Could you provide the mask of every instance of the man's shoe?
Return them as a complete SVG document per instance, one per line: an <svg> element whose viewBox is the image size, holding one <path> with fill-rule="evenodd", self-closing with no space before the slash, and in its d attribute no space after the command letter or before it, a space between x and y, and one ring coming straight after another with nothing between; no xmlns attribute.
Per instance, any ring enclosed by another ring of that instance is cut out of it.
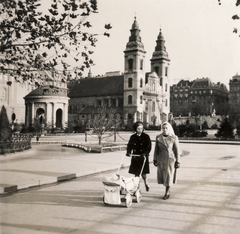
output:
<svg viewBox="0 0 240 234"><path fill-rule="evenodd" d="M145 185L147 193L149 190L149 186L147 185Z"/></svg>

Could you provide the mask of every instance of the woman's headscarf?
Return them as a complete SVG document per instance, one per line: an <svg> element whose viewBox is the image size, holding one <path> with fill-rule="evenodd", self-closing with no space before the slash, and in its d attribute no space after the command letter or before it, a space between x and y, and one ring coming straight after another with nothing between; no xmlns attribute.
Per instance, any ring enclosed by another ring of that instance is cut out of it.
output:
<svg viewBox="0 0 240 234"><path fill-rule="evenodd" d="M162 131L164 125L167 125L169 130L169 136L175 136L175 135L172 125L168 122L163 122L161 125L161 133L163 133L163 129Z"/></svg>

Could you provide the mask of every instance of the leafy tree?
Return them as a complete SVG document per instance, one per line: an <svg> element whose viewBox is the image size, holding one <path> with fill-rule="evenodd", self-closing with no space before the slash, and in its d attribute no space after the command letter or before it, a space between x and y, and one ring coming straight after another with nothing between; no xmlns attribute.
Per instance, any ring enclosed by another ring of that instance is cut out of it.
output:
<svg viewBox="0 0 240 234"><path fill-rule="evenodd" d="M12 139L12 131L7 114L6 109L3 105L0 113L0 141L11 141Z"/></svg>
<svg viewBox="0 0 240 234"><path fill-rule="evenodd" d="M92 26L88 19L90 15L97 13L97 0L0 0L0 72L9 74L19 82L27 82L40 85L42 79L45 79L46 72L51 74L54 79L63 82L73 79L82 75L85 68L89 68L93 63L90 55L94 52L90 49L96 46L97 38L99 34L93 33L91 28ZM108 31L112 26L106 23L101 34L109 37ZM11 85L10 81L7 85Z"/></svg>
<svg viewBox="0 0 240 234"><path fill-rule="evenodd" d="M97 136L99 143L100 146L101 144L103 139L109 137L109 135L103 135L107 132L110 132L112 136L115 130L116 131L120 125L121 124L121 120L117 117L117 109L115 108L108 107L105 105L101 106L95 109L96 110L92 113L93 117L92 115L93 118L89 120L88 124L93 130L93 131Z"/></svg>
<svg viewBox="0 0 240 234"><path fill-rule="evenodd" d="M232 19L235 20L239 20L240 19L240 15L236 14L232 16ZM239 29L238 28L234 28L233 30L234 31L232 32L237 34L239 31ZM235 0L236 2L236 6L239 7L240 5L240 0ZM221 5L221 0L218 0L219 5Z"/></svg>
<svg viewBox="0 0 240 234"><path fill-rule="evenodd" d="M219 128L216 134L215 135L216 137L223 138L234 138L234 129L230 122L228 118L225 118L221 123Z"/></svg>

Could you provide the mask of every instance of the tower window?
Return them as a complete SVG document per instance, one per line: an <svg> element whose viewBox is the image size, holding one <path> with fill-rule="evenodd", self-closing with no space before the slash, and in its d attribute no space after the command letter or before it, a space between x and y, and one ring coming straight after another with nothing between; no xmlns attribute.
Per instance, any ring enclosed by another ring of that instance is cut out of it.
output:
<svg viewBox="0 0 240 234"><path fill-rule="evenodd" d="M165 67L165 76L168 76L168 67Z"/></svg>
<svg viewBox="0 0 240 234"><path fill-rule="evenodd" d="M133 69L133 59L129 59L128 62L128 69L131 70Z"/></svg>
<svg viewBox="0 0 240 234"><path fill-rule="evenodd" d="M129 78L128 81L128 87L131 88L132 88L132 78Z"/></svg>
<svg viewBox="0 0 240 234"><path fill-rule="evenodd" d="M164 79L160 78L160 86L164 85L163 84L163 80Z"/></svg>
<svg viewBox="0 0 240 234"><path fill-rule="evenodd" d="M152 105L152 112L155 112L155 102L153 102Z"/></svg>
<svg viewBox="0 0 240 234"><path fill-rule="evenodd" d="M132 96L130 94L128 97L128 104L132 104Z"/></svg>
<svg viewBox="0 0 240 234"><path fill-rule="evenodd" d="M143 79L141 77L140 82L140 86L142 89L143 85Z"/></svg>
<svg viewBox="0 0 240 234"><path fill-rule="evenodd" d="M140 70L143 70L143 60L141 58L140 63Z"/></svg>
<svg viewBox="0 0 240 234"><path fill-rule="evenodd" d="M159 67L156 66L155 68L154 66L154 70L157 74L158 76L159 74Z"/></svg>

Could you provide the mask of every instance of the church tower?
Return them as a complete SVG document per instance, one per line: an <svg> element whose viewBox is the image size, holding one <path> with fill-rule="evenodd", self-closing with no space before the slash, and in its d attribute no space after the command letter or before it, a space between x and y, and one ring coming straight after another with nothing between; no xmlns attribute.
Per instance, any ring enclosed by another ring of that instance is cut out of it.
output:
<svg viewBox="0 0 240 234"><path fill-rule="evenodd" d="M160 31L156 41L155 51L153 53L151 60L151 71L153 71L158 75L162 93L161 94L162 101L161 110L161 119L164 120L168 120L168 116L170 111L170 83L169 72L170 60L167 53L165 45L165 41L161 31L161 28Z"/></svg>
<svg viewBox="0 0 240 234"><path fill-rule="evenodd" d="M135 121L142 120L143 106L143 93L145 85L145 55L146 51L144 50L144 46L141 40L139 26L137 22L135 17L131 30L130 29L131 34L125 50L124 65L124 118L125 124L129 123L130 124L134 123Z"/></svg>

